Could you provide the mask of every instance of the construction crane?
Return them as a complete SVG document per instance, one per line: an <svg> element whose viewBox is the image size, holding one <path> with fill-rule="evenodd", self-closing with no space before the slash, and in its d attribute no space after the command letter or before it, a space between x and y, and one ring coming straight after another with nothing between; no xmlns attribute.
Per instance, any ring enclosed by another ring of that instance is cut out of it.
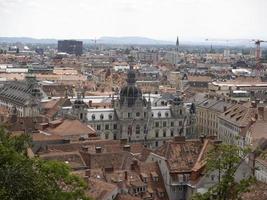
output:
<svg viewBox="0 0 267 200"><path fill-rule="evenodd" d="M97 39L96 38L91 40L94 44L95 54L97 50Z"/></svg>
<svg viewBox="0 0 267 200"><path fill-rule="evenodd" d="M257 40L253 39L252 42L254 42L256 47L255 52L256 68L259 70L261 67L260 58L261 60L261 51L260 44L264 42L267 42L267 41L262 40L258 39Z"/></svg>

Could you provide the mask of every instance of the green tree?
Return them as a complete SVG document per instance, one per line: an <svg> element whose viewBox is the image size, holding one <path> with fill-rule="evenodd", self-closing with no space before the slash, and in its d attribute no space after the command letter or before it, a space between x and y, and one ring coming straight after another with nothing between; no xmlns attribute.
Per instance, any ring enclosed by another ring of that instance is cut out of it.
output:
<svg viewBox="0 0 267 200"><path fill-rule="evenodd" d="M194 195L193 200L237 200L241 199L241 195L248 190L249 186L254 182L254 178L252 177L245 178L238 182L235 179L235 175L241 163L249 153L249 149L244 149L235 145L219 144L214 147L216 148L210 150L207 155L206 166L206 170L207 174L214 171L218 172L218 182L213 186L207 192L203 194L198 193Z"/></svg>
<svg viewBox="0 0 267 200"><path fill-rule="evenodd" d="M26 154L30 143L30 137L26 135L18 136L12 136L6 132L4 128L0 128L0 200L20 200L24 199L31 200L88 200L85 194L85 190L87 187L86 183L80 178L70 173L70 168L63 163L55 161L47 161L37 158L28 158Z"/></svg>

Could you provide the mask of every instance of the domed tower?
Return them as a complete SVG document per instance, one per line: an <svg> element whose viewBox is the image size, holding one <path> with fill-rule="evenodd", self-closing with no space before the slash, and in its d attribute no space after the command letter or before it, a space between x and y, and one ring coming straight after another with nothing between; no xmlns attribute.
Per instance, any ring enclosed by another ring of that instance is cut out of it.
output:
<svg viewBox="0 0 267 200"><path fill-rule="evenodd" d="M134 71L131 66L129 72L128 70L127 79L127 85L122 88L120 92L120 105L123 106L131 107L135 106L138 101L141 102L142 102L142 93L140 89L136 87L135 82L136 84L136 76Z"/></svg>
<svg viewBox="0 0 267 200"><path fill-rule="evenodd" d="M114 101L114 107L118 120L119 134L117 138L123 139L127 139L128 142L143 141L146 136L146 130L149 113L151 110L148 105L147 101L143 98L141 89L136 86L136 75L131 65L127 75L127 81L126 79L127 84L122 88L119 94L119 98Z"/></svg>

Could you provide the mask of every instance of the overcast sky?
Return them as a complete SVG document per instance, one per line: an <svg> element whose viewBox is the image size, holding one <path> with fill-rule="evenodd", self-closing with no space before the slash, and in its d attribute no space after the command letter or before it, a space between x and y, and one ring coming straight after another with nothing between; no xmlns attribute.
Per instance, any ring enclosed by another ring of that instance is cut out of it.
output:
<svg viewBox="0 0 267 200"><path fill-rule="evenodd" d="M0 0L0 36L23 36L41 38L97 38L103 36L141 36L166 40L174 40L178 34L181 39L216 38L239 39L252 39L254 38L267 39L267 0Z"/></svg>

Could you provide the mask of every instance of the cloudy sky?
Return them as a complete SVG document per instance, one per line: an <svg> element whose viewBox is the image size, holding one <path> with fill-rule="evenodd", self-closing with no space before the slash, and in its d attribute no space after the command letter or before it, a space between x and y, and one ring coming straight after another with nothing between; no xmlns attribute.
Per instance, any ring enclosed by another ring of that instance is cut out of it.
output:
<svg viewBox="0 0 267 200"><path fill-rule="evenodd" d="M41 38L97 38L103 36L143 36L157 39L174 40L178 34L183 39L214 38L241 39L249 39L254 38L267 39L267 0L0 0L0 36L23 36Z"/></svg>

